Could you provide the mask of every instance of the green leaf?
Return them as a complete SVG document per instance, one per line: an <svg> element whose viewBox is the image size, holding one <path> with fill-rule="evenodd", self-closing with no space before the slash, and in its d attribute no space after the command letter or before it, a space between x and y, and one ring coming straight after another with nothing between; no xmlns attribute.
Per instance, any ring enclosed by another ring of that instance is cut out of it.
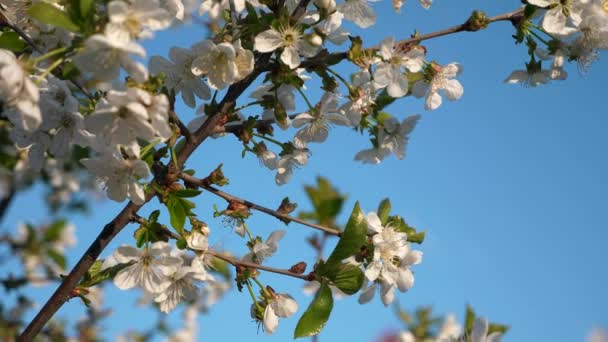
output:
<svg viewBox="0 0 608 342"><path fill-rule="evenodd" d="M465 334L470 334L473 328L474 322L476 317L475 313L473 309L470 305L467 305L466 309L465 320L464 329L465 327Z"/></svg>
<svg viewBox="0 0 608 342"><path fill-rule="evenodd" d="M141 225L134 233L134 237L136 240L136 244L138 248L141 248L144 244L149 242L152 243L159 241L168 241L168 237L163 233L162 225L157 222L151 222Z"/></svg>
<svg viewBox="0 0 608 342"><path fill-rule="evenodd" d="M186 210L183 205L181 200L175 197L171 197L167 203L167 207L170 215L170 222L173 228L175 228L180 235L182 234L185 223L186 217Z"/></svg>
<svg viewBox="0 0 608 342"><path fill-rule="evenodd" d="M0 48L9 50L15 52L21 52L27 47L27 43L23 41L17 33L12 31L10 32L5 32L1 33L0 38Z"/></svg>
<svg viewBox="0 0 608 342"><path fill-rule="evenodd" d="M159 221L158 220L159 214L160 216L160 212L159 210L155 210L149 215L148 220L148 221L155 222Z"/></svg>
<svg viewBox="0 0 608 342"><path fill-rule="evenodd" d="M47 253L48 257L56 264L64 270L66 269L67 264L66 259L64 255L55 250L48 250Z"/></svg>
<svg viewBox="0 0 608 342"><path fill-rule="evenodd" d="M491 323L489 324L488 335L489 335L495 332L496 332L500 333L504 335L509 329L509 326L495 323Z"/></svg>
<svg viewBox="0 0 608 342"><path fill-rule="evenodd" d="M363 284L364 278L364 274L360 267L350 264L342 264L340 269L331 279L334 285L347 295L352 295L359 291Z"/></svg>
<svg viewBox="0 0 608 342"><path fill-rule="evenodd" d="M390 201L388 198L384 199L383 199L379 205L377 214L381 221L384 226L387 222L390 214L391 209L391 205Z"/></svg>
<svg viewBox="0 0 608 342"><path fill-rule="evenodd" d="M333 308L333 298L331 290L327 282L322 282L321 286L311 303L298 322L294 334L294 338L297 338L311 336L318 334L323 328L327 322L328 319Z"/></svg>
<svg viewBox="0 0 608 342"><path fill-rule="evenodd" d="M175 196L183 198L187 198L194 197L200 194L202 191L194 189L181 189L174 192L173 193Z"/></svg>
<svg viewBox="0 0 608 342"><path fill-rule="evenodd" d="M329 267L334 267L340 264L345 259L357 253L366 242L367 223L364 215L360 208L358 201L354 207L349 220L344 231L341 236L334 250L328 259L325 265Z"/></svg>
<svg viewBox="0 0 608 342"><path fill-rule="evenodd" d="M94 8L95 4L95 0L80 0L80 13L83 18L87 18L91 12Z"/></svg>
<svg viewBox="0 0 608 342"><path fill-rule="evenodd" d="M103 260L97 260L89 269L80 282L77 286L84 287L89 287L94 286L106 280L114 278L118 272L127 267L131 265L134 262L128 263L118 264L108 268L101 270Z"/></svg>
<svg viewBox="0 0 608 342"><path fill-rule="evenodd" d="M43 23L62 28L74 32L79 32L80 29L79 26L74 23L67 14L49 3L40 2L31 5L27 12L31 17Z"/></svg>
<svg viewBox="0 0 608 342"><path fill-rule="evenodd" d="M66 221L64 220L59 220L55 222L45 231L43 238L44 241L49 242L57 241L60 237L62 232L66 225Z"/></svg>

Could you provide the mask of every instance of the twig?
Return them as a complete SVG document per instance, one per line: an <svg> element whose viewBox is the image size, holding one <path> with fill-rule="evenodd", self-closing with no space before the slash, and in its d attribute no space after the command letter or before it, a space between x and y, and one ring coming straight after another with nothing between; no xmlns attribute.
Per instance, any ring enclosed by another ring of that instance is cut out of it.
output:
<svg viewBox="0 0 608 342"><path fill-rule="evenodd" d="M397 45L407 45L419 43L419 42L443 36L460 32L470 32L468 21L467 22L445 29L401 40L395 43ZM327 59L336 60L342 60L348 57L346 52L341 52L339 53L335 53L324 55L319 58L315 57L304 61L300 64L299 68L309 68L326 63ZM515 26L524 14L524 9L520 7L520 9L507 13L488 18L488 24L501 21L511 21ZM379 50L379 47L373 47L369 50Z"/></svg>
<svg viewBox="0 0 608 342"><path fill-rule="evenodd" d="M235 266L236 267L240 266L242 267L253 268L269 272L280 274L297 278L308 281L312 280L310 275L298 274L285 269L280 269L262 265L250 262L242 261L227 255L212 250L208 250L204 253L211 255L227 262Z"/></svg>
<svg viewBox="0 0 608 342"><path fill-rule="evenodd" d="M133 219L139 209L154 197L155 192L152 188L146 195L145 202L139 206L130 201L111 222L107 224L53 294L18 338L17 341L31 341L64 303L70 298L70 294L81 278L88 270L114 237ZM194 133L191 141L187 141L183 148L179 152L177 156L178 165L173 165L173 160L169 163L168 168L180 169L196 148L208 138L221 118L229 114L231 109L235 104L236 100L255 79L262 72L260 68L246 78L230 87L219 105L220 110L214 114ZM271 54L264 54L259 62L268 62Z"/></svg>
<svg viewBox="0 0 608 342"><path fill-rule="evenodd" d="M324 232L331 235L340 236L341 232L338 230L330 228L303 220L295 217L278 212L277 211L254 203L237 197L219 190L207 184L202 180L189 175L183 172L180 176L185 182L195 185L206 190L215 195L224 199L229 202L238 202L243 204L250 208L267 214L275 217L278 219L285 221L292 221Z"/></svg>
<svg viewBox="0 0 608 342"><path fill-rule="evenodd" d="M172 121L177 125L180 130L181 134L189 141L192 140L192 135L188 128L186 126L180 119L177 115L173 109L169 110L169 116L171 120Z"/></svg>
<svg viewBox="0 0 608 342"><path fill-rule="evenodd" d="M15 32L32 48L39 53L43 54L44 52L22 29L15 25L11 22L2 8L0 8L0 14L2 15L2 19L5 21L5 25L12 29ZM94 100L94 96L90 94L86 88L76 80L70 79L69 81L75 86L86 96L91 100ZM59 67L55 70L62 72L62 68Z"/></svg>

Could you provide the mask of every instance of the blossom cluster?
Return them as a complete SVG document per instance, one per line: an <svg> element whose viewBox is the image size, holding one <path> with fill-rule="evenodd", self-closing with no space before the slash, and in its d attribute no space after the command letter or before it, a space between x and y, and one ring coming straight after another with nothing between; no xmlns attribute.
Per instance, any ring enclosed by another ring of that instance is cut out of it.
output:
<svg viewBox="0 0 608 342"><path fill-rule="evenodd" d="M533 5L537 8L537 15L541 26L527 21L521 29L534 36L535 41L531 49L533 51L530 62L526 64L526 70L515 70L504 82L511 83L520 83L532 87L548 83L553 80L566 80L567 72L564 67L566 61L576 61L581 71L585 72L598 57L598 51L608 49L608 9L604 0L574 0L570 1L548 0L527 0L528 4ZM551 61L550 68L543 68L542 61ZM541 35L535 33L534 30L539 31Z"/></svg>

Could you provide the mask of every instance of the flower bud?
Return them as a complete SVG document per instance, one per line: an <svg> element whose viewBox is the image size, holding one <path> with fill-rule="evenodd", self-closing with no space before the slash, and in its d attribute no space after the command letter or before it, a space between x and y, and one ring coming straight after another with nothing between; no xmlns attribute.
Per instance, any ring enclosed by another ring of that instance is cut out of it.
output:
<svg viewBox="0 0 608 342"><path fill-rule="evenodd" d="M326 11L330 13L336 10L336 1L334 0L314 0L313 2L315 6L316 6L321 9L325 9Z"/></svg>
<svg viewBox="0 0 608 342"><path fill-rule="evenodd" d="M322 37L315 33L310 33L312 34L307 35L307 40L312 46L317 47L321 46L323 44L323 40Z"/></svg>

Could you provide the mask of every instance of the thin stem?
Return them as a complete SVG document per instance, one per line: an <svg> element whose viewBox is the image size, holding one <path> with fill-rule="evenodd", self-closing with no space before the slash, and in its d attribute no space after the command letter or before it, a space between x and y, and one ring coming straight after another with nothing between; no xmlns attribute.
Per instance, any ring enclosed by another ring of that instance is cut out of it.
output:
<svg viewBox="0 0 608 342"><path fill-rule="evenodd" d="M548 47L550 46L549 42L547 42L544 38L534 31L533 30L529 30L530 33L536 38L543 43Z"/></svg>
<svg viewBox="0 0 608 342"><path fill-rule="evenodd" d="M262 309L258 302L258 301L254 293L251 285L249 281L246 281L245 283L249 293L257 310L261 313Z"/></svg>
<svg viewBox="0 0 608 342"><path fill-rule="evenodd" d="M258 277L251 277L258 286L263 294L265 298L271 298L271 296L267 289L266 288L257 278Z"/></svg>
<svg viewBox="0 0 608 342"><path fill-rule="evenodd" d="M62 64L64 60L63 58L60 58L55 61L47 68L45 69L43 73L39 75L39 77L36 81L37 85L38 84L50 74L51 72Z"/></svg>
<svg viewBox="0 0 608 342"><path fill-rule="evenodd" d="M284 269L275 268L251 262L242 261L228 255L211 250L209 250L204 253L214 256L231 264L236 267L237 266L250 268L257 269L273 273L284 275L309 281L311 276L300 274L294 273L288 270Z"/></svg>
<svg viewBox="0 0 608 342"><path fill-rule="evenodd" d="M311 114L315 112L315 108L312 105L307 97L304 93L302 89L298 87L297 90L301 95L304 99L311 113Z"/></svg>
<svg viewBox="0 0 608 342"><path fill-rule="evenodd" d="M251 242L255 241L255 240L252 235L247 225L243 219L240 219L241 223L247 234Z"/></svg>
<svg viewBox="0 0 608 342"><path fill-rule="evenodd" d="M268 136L253 132L253 136L255 136L270 142L275 144L281 147L283 147L284 144L277 140L269 137Z"/></svg>
<svg viewBox="0 0 608 342"><path fill-rule="evenodd" d="M340 236L341 232L335 229L316 224L297 218L279 212L262 206L246 200L241 199L237 197L219 190L207 184L202 180L189 175L183 172L180 176L185 182L195 185L206 190L215 195L224 199L229 202L233 201L241 203L252 209L265 213L283 221L292 221L316 229L326 232L328 234L336 236Z"/></svg>
<svg viewBox="0 0 608 342"><path fill-rule="evenodd" d="M336 77L341 81L343 82L345 86L349 89L351 89L351 87L350 83L346 81L343 77L336 72L329 68L325 69L330 73Z"/></svg>
<svg viewBox="0 0 608 342"><path fill-rule="evenodd" d="M46 59L62 53L69 50L68 46L63 48L59 48L51 51L47 53L33 59L32 61L34 65L38 64L39 62L44 60Z"/></svg>
<svg viewBox="0 0 608 342"><path fill-rule="evenodd" d="M30 47L39 53L43 54L45 52L40 48L39 48L33 40L22 30L17 26L10 22L7 17L5 12L0 8L0 12L4 18L7 22L6 25L19 35ZM75 86L87 97L92 101L95 97L89 93L87 89L76 80L70 79L70 82ZM57 69L61 71L61 68Z"/></svg>
<svg viewBox="0 0 608 342"><path fill-rule="evenodd" d="M260 101L255 101L248 103L244 105L238 107L234 109L234 112L237 112L246 108L256 105L262 104L264 102Z"/></svg>

